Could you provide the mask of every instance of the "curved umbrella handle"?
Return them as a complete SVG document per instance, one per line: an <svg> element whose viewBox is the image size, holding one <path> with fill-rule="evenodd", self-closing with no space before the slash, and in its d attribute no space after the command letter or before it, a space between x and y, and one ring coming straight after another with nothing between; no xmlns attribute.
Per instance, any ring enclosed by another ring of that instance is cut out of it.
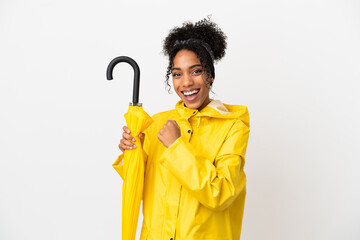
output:
<svg viewBox="0 0 360 240"><path fill-rule="evenodd" d="M107 78L108 80L112 80L113 78L113 70L115 66L116 65L121 62L125 62L130 64L133 68L134 70L134 75L133 94L133 102L131 102L135 105L137 105L139 100L139 94L140 74L140 70L138 64L132 58L125 56L119 56L121 57L117 57L110 62L107 68Z"/></svg>

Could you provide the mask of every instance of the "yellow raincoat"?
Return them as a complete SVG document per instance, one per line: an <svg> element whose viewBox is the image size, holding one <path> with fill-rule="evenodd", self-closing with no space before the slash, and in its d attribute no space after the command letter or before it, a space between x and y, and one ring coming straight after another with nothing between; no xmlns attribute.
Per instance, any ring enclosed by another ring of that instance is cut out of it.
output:
<svg viewBox="0 0 360 240"><path fill-rule="evenodd" d="M222 104L219 100L214 100L200 111L190 109L185 107L182 101L177 102L174 110L158 113L152 117L154 122L145 132L144 153L146 161L143 197L143 211L144 219L140 240L189 240L202 239L225 240L240 239L242 221L246 191L246 177L244 171L245 156L249 133L249 116L246 106ZM181 128L181 136L168 148L164 147L156 135L168 119L174 119ZM121 154L113 165L117 172L122 175L123 154Z"/></svg>

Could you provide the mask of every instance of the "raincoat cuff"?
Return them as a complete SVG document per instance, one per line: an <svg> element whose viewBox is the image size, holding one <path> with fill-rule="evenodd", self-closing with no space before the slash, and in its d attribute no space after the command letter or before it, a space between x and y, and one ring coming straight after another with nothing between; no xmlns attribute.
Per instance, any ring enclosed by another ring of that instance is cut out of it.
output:
<svg viewBox="0 0 360 240"><path fill-rule="evenodd" d="M122 179L123 177L123 167L124 153L120 154L122 155L119 155L115 162L114 162L112 166L114 167L114 168L118 173L121 177Z"/></svg>
<svg viewBox="0 0 360 240"><path fill-rule="evenodd" d="M180 137L174 141L164 152L161 159L160 158L160 163L164 162L166 159L167 158L172 155L172 153L177 147L179 145L183 142L182 137Z"/></svg>
<svg viewBox="0 0 360 240"><path fill-rule="evenodd" d="M124 153L120 154L122 155L119 155L115 162L114 162L112 166L113 166L113 167L118 173L121 177L123 179L124 179L123 172L124 155ZM147 154L143 149L143 158L146 164L147 157Z"/></svg>

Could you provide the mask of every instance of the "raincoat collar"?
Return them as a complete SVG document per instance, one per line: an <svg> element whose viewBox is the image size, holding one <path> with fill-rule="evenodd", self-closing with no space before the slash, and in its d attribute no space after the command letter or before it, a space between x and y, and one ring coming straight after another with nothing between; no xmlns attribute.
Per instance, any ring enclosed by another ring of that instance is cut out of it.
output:
<svg viewBox="0 0 360 240"><path fill-rule="evenodd" d="M204 116L218 118L229 118L227 119L236 118L241 118L242 115L246 114L246 107L238 105L232 105L224 104L219 100L212 100L211 98L211 102L199 112L197 109L190 109L186 107L185 106L183 101L181 100L176 103L175 108L180 115L182 117L188 120L191 117L199 117Z"/></svg>

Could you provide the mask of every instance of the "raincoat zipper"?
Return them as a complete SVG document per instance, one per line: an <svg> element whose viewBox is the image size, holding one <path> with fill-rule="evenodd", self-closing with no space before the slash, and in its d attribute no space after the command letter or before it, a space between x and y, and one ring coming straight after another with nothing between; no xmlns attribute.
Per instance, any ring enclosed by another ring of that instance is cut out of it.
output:
<svg viewBox="0 0 360 240"><path fill-rule="evenodd" d="M180 192L178 205L179 207L178 206L177 217L175 227L174 237L173 239L175 240L176 238L176 228L179 217L180 209L181 200L182 192L182 184L180 187ZM191 131L189 128L188 133L190 134L189 141L188 139L189 143L193 134L192 128Z"/></svg>
<svg viewBox="0 0 360 240"><path fill-rule="evenodd" d="M182 193L181 195L182 191L182 186L180 186L180 193L178 207L179 205L177 213L177 217L175 226L174 239L175 240L176 238L176 227L179 217L179 211L180 213L179 209L180 210L181 197Z"/></svg>

